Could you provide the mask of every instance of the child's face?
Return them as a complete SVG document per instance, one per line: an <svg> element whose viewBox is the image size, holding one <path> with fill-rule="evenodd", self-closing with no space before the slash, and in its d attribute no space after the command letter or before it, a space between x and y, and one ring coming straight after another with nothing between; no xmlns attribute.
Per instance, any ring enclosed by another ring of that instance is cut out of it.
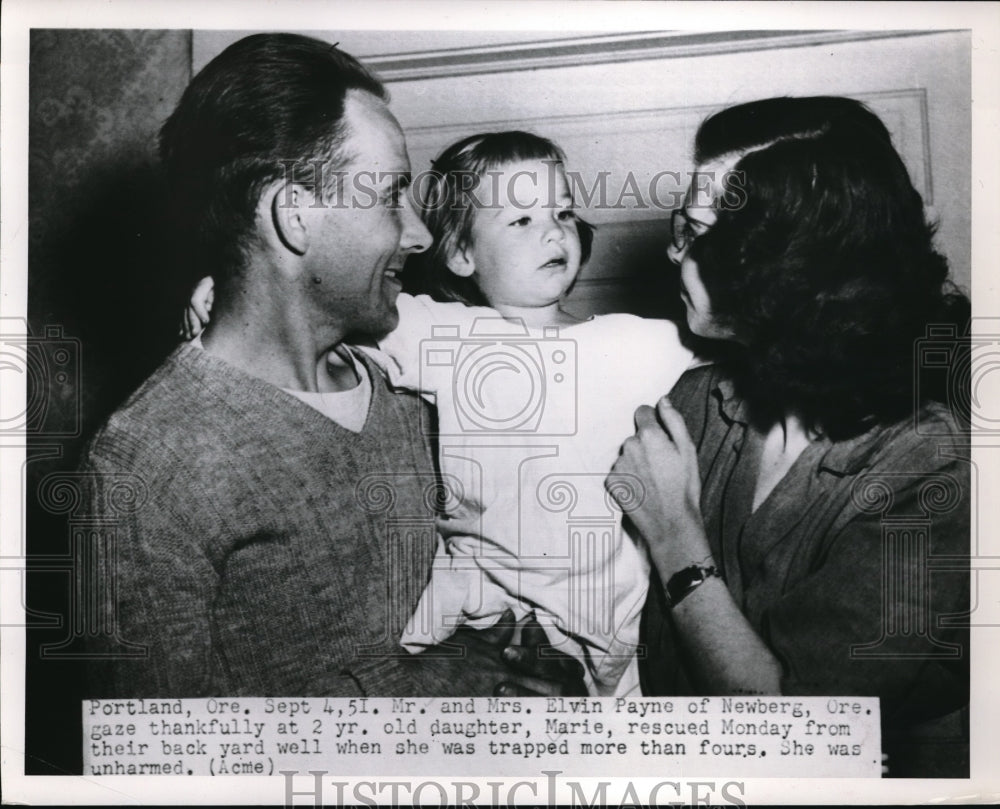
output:
<svg viewBox="0 0 1000 809"><path fill-rule="evenodd" d="M506 165L484 177L476 194L484 206L476 211L471 232L471 244L452 266L453 271L463 275L473 275L478 287L492 306L541 307L561 300L575 279L580 269L581 248L573 202L562 166L549 161L529 160Z"/></svg>

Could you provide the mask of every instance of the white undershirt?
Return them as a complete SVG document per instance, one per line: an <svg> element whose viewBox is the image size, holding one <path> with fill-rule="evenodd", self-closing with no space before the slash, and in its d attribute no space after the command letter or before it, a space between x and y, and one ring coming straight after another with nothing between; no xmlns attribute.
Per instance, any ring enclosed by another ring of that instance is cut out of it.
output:
<svg viewBox="0 0 1000 809"><path fill-rule="evenodd" d="M282 388L286 392L313 408L342 427L354 433L361 433L366 422L371 400L372 389L371 380L366 367L354 355L353 351L345 346L345 353L356 375L360 381L355 387L345 391L331 392L311 392ZM191 340L191 344L204 350L200 335Z"/></svg>
<svg viewBox="0 0 1000 809"><path fill-rule="evenodd" d="M355 387L345 391L331 392L312 392L282 389L312 407L341 426L355 433L361 433L366 422L371 399L372 388L370 378L364 365L355 358L352 351L347 349L346 353L356 374L360 381Z"/></svg>

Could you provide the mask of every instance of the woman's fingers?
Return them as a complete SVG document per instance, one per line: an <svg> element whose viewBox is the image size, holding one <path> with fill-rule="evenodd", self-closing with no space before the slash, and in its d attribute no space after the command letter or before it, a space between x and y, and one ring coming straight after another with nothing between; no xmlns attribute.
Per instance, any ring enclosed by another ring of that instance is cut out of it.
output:
<svg viewBox="0 0 1000 809"><path fill-rule="evenodd" d="M636 432L632 440L634 450L646 451L664 444L669 444L669 436L665 431L657 416L656 411L648 405L643 405L637 409L635 414Z"/></svg>
<svg viewBox="0 0 1000 809"><path fill-rule="evenodd" d="M649 423L650 423L650 418L654 417L653 409L647 405L640 405L636 410L634 416L634 420L637 428L639 428Z"/></svg>
<svg viewBox="0 0 1000 809"><path fill-rule="evenodd" d="M658 402L655 409L647 405L640 406L635 413L635 422L638 435L645 431L651 431L655 434L663 433L676 444L691 443L684 419L679 412L674 409L667 396L663 396Z"/></svg>
<svg viewBox="0 0 1000 809"><path fill-rule="evenodd" d="M636 434L625 442L624 452L629 452L629 443L633 452L639 450L656 452L672 449L674 442L674 436L678 428L678 422L673 421L669 424L664 423L659 414L659 404L656 409L645 404L635 411ZM674 415L678 418L681 431L686 438L686 431L683 426L683 419L674 410Z"/></svg>
<svg viewBox="0 0 1000 809"><path fill-rule="evenodd" d="M673 406L668 397L664 395L657 404L657 414L664 427L685 458L691 459L696 457L697 451L688 431L684 418Z"/></svg>
<svg viewBox="0 0 1000 809"><path fill-rule="evenodd" d="M675 441L679 438L687 438L687 432L686 425L683 418L679 412L674 409L667 395L663 396L657 403L657 414L662 424L674 439Z"/></svg>

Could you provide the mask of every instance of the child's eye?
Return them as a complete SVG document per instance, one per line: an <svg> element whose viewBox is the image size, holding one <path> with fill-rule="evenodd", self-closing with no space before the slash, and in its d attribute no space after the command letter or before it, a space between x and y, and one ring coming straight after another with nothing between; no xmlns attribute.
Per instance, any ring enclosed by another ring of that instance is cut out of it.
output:
<svg viewBox="0 0 1000 809"><path fill-rule="evenodd" d="M558 219L561 221L572 221L576 219L576 213L574 209L564 209L558 212Z"/></svg>
<svg viewBox="0 0 1000 809"><path fill-rule="evenodd" d="M531 223L531 219L527 216L524 216L517 219L509 224L513 227L525 227Z"/></svg>

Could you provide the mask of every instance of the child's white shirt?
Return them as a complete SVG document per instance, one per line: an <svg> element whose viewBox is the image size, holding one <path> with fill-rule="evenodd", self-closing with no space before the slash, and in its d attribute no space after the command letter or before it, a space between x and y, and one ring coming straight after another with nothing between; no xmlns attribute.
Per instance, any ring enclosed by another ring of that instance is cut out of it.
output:
<svg viewBox="0 0 1000 809"><path fill-rule="evenodd" d="M637 687L634 659L639 621L648 588L649 567L646 555L622 529L621 512L604 483L624 440L634 433L634 411L640 404L653 404L672 387L693 359L672 322L620 314L605 315L568 327L537 329L504 320L494 309L436 302L426 296L398 296L399 326L370 352L395 386L418 391L436 405L436 421L425 426L437 438L440 470L449 494L437 526L444 541L435 561L432 576L401 643L412 652L442 642L463 622L479 627L493 625L507 607L520 616L533 609L554 645L585 661L592 693L628 693ZM642 497L642 481L619 481Z"/></svg>

